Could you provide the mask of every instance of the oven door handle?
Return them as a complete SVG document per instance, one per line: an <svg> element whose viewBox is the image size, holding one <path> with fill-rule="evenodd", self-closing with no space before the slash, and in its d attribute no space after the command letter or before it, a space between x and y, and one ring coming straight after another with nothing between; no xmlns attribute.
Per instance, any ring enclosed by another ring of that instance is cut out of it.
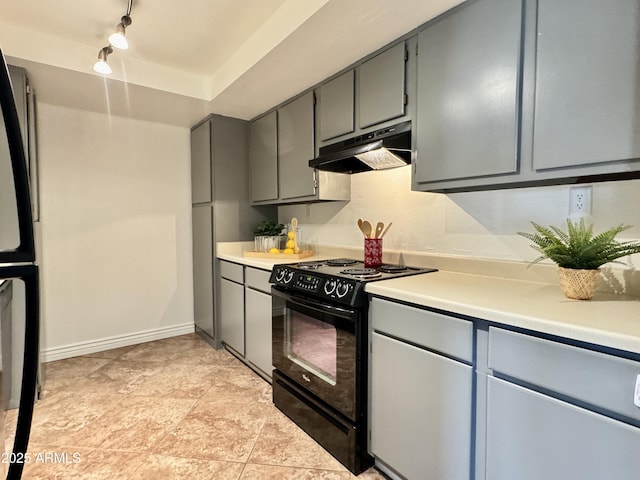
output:
<svg viewBox="0 0 640 480"><path fill-rule="evenodd" d="M353 319L357 314L357 310L343 308L338 306L331 305L317 301L310 301L303 297L288 294L272 288L272 295L275 294L290 302L313 310L322 311L345 318Z"/></svg>

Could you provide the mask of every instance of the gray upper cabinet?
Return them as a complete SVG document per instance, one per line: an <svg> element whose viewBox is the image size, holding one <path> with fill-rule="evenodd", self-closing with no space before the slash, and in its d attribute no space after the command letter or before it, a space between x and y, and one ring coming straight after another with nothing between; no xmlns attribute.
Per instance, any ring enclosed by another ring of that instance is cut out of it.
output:
<svg viewBox="0 0 640 480"><path fill-rule="evenodd" d="M315 195L315 182L314 169L309 167L308 161L314 157L314 103L313 92L309 92L304 95L282 107L278 111L278 130L277 134L279 183L280 187L280 198L286 200Z"/></svg>
<svg viewBox="0 0 640 480"><path fill-rule="evenodd" d="M252 122L250 128L250 149L249 153L250 163L251 193L251 202L258 202L278 200L278 180L277 135L277 112L274 111Z"/></svg>
<svg viewBox="0 0 640 480"><path fill-rule="evenodd" d="M522 2L510 0L480 0L466 3L451 13L440 18L418 34L417 153L414 182L425 185L446 180L518 173L519 164L518 120L522 14Z"/></svg>
<svg viewBox="0 0 640 480"><path fill-rule="evenodd" d="M596 0L538 0L535 113L533 159L534 167L539 170L566 167L592 165L640 158L640 97L638 93L638 68L640 24L640 3L636 0L621 0L614 2L604 2Z"/></svg>
<svg viewBox="0 0 640 480"><path fill-rule="evenodd" d="M357 85L359 124L360 128L364 128L405 115L405 62L407 58L405 43L401 42L360 65L357 69Z"/></svg>
<svg viewBox="0 0 640 480"><path fill-rule="evenodd" d="M412 181L412 189L447 192L640 178L640 127L637 60L640 50L637 39L640 35L640 4L635 0L620 0L614 4L592 0L541 0L537 1L471 0L427 24L419 35L416 161Z"/></svg>
<svg viewBox="0 0 640 480"><path fill-rule="evenodd" d="M211 202L212 198L211 171L211 162L210 158L211 142L210 123L206 122L191 131L191 171L192 203L194 204Z"/></svg>
<svg viewBox="0 0 640 480"><path fill-rule="evenodd" d="M320 201L344 201L350 199L350 175L329 172L321 172L309 167L308 161L315 157L315 115L314 92L310 91L252 122L251 127L250 157L251 171L252 205L271 204L304 203Z"/></svg>
<svg viewBox="0 0 640 480"><path fill-rule="evenodd" d="M354 71L351 70L320 86L318 90L320 99L319 118L319 129L321 142L343 135L353 132L355 123L354 116Z"/></svg>

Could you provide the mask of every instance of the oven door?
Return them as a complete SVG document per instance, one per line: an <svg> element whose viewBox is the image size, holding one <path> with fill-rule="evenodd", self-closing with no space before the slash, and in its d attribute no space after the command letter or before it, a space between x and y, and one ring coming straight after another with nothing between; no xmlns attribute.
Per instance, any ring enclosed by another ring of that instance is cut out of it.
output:
<svg viewBox="0 0 640 480"><path fill-rule="evenodd" d="M345 308L323 303L318 300L293 296L272 286L272 340L273 364L275 368L295 382L303 389L311 393L352 420L356 419L356 374L358 366L356 327L361 315L358 310Z"/></svg>

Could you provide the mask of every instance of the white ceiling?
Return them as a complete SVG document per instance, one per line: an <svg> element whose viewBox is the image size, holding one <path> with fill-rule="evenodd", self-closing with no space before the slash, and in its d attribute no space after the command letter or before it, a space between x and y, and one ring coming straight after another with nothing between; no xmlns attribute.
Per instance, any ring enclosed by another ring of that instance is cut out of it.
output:
<svg viewBox="0 0 640 480"><path fill-rule="evenodd" d="M131 15L133 21L126 33L131 48L126 51L116 51L107 59L114 72L106 79L91 70L99 51L127 8L127 0L0 0L0 46L10 62L27 67L39 101L160 121L187 126L211 112L246 119L250 119L319 82L461 2L454 0L134 0Z"/></svg>

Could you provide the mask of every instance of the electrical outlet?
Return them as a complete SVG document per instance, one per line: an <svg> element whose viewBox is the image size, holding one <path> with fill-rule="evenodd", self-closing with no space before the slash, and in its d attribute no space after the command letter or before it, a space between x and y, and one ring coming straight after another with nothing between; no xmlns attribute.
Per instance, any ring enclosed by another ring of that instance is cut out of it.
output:
<svg viewBox="0 0 640 480"><path fill-rule="evenodd" d="M580 187L571 187L570 190L569 214L571 217L578 218L590 215L591 213L592 186L582 186Z"/></svg>

